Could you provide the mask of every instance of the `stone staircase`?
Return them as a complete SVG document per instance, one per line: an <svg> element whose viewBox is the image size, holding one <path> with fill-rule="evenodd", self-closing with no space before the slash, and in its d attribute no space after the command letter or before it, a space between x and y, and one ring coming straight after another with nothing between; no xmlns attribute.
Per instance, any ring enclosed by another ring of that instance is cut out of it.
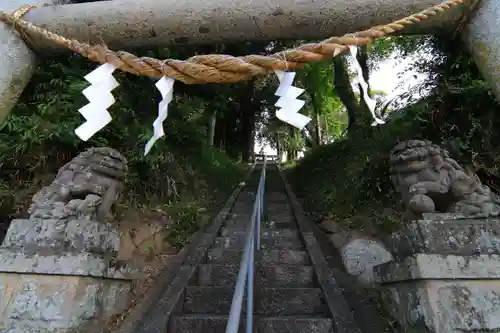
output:
<svg viewBox="0 0 500 333"><path fill-rule="evenodd" d="M267 171L264 207L265 216L261 225L261 250L255 253L254 333L310 333L337 332L329 307L317 278L315 268L312 263L295 220L283 183L275 165L268 165ZM244 245L245 229L250 219L261 168L257 166L236 201L229 216L220 229L215 240L184 289L183 295L179 299L169 320L167 332L172 333L221 333L225 331ZM246 298L245 296L240 323L240 332L244 332L246 315Z"/></svg>

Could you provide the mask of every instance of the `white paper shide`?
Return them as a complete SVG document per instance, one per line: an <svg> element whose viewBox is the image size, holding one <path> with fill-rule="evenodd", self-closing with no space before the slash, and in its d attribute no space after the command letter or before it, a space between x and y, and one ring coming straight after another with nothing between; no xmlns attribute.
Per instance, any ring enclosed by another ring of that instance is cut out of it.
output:
<svg viewBox="0 0 500 333"><path fill-rule="evenodd" d="M158 106L158 115L153 124L153 135L146 145L144 155L147 155L156 141L160 138L165 135L163 125L163 123L167 117L168 113L168 104L172 101L173 97L173 91L174 79L167 77L162 77L155 85L161 94L162 98Z"/></svg>
<svg viewBox="0 0 500 333"><path fill-rule="evenodd" d="M112 121L112 118L107 109L115 102L115 99L111 93L119 84L115 79L112 74L116 68L113 64L103 64L96 69L85 76L85 78L91 85L82 91L83 95L89 100L88 104L78 110L87 121L76 129L75 133L81 140L86 141Z"/></svg>
<svg viewBox="0 0 500 333"><path fill-rule="evenodd" d="M276 112L276 117L282 121L287 123L301 130L308 124L311 119L310 118L299 113L300 109L305 105L305 101L297 99L305 90L292 86L296 72L286 72L279 70L274 70L279 80L280 84L275 94L275 95L280 97L275 105L279 108Z"/></svg>

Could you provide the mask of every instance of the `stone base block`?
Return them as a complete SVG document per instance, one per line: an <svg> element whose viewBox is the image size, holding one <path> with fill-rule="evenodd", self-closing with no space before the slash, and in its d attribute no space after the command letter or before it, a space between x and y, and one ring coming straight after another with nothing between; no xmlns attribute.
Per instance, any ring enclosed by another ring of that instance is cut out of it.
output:
<svg viewBox="0 0 500 333"><path fill-rule="evenodd" d="M405 333L455 333L500 332L500 280L461 280L453 281L437 280L433 281L424 280L413 283L402 283L384 288L383 295L384 304L394 318L398 320L400 325L405 328Z"/></svg>
<svg viewBox="0 0 500 333"><path fill-rule="evenodd" d="M500 254L500 218L490 217L477 217L473 218L462 216L458 214L424 214L423 219L410 223L407 227L400 231L393 234L387 242L389 249L398 260L417 253L456 255L466 256L484 254Z"/></svg>
<svg viewBox="0 0 500 333"><path fill-rule="evenodd" d="M5 333L77 333L96 332L96 328L106 319L115 314L122 312L128 303L132 282L128 280L121 280L105 279L81 276L35 275L29 275L10 273L0 273L0 332Z"/></svg>
<svg viewBox="0 0 500 333"><path fill-rule="evenodd" d="M49 274L62 275L72 275L91 276L105 278L124 280L129 280L138 277L138 270L130 265L123 264L111 258L101 254L85 253L57 253L54 251L45 251L49 253L39 253L32 251L29 252L22 249L18 249L0 248L0 272L19 273Z"/></svg>
<svg viewBox="0 0 500 333"><path fill-rule="evenodd" d="M375 268L376 279L382 284L384 305L391 314L408 333L431 333L500 332L500 255L480 255L471 257L419 254L407 258L403 261L387 263Z"/></svg>
<svg viewBox="0 0 500 333"><path fill-rule="evenodd" d="M395 261L386 263L375 267L374 272L377 283L393 283L419 280L442 279L500 279L500 255L482 255L463 257L465 256L429 254L417 254L400 261Z"/></svg>

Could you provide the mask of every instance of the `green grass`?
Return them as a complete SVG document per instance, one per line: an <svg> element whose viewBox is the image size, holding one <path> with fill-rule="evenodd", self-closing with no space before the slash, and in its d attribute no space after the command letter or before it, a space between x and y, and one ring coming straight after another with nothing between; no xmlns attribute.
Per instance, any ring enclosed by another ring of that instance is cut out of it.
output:
<svg viewBox="0 0 500 333"><path fill-rule="evenodd" d="M290 179L297 193L303 199L306 210L313 212L320 212L318 218L332 218L342 222L347 227L362 230L366 229L381 232L391 232L398 228L401 222L400 216L396 208L398 196L395 192L389 178L388 170L389 153L392 147L400 140L419 138L423 131L423 124L413 119L420 110L409 109L404 116L397 117L388 124L338 141L309 151L302 159L298 161L296 166L287 170Z"/></svg>

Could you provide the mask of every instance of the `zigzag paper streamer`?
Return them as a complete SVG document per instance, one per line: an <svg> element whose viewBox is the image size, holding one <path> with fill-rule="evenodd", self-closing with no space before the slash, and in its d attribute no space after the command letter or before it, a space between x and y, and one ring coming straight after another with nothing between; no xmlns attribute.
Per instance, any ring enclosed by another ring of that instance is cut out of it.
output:
<svg viewBox="0 0 500 333"><path fill-rule="evenodd" d="M354 61L354 65L356 69L358 78L361 88L363 92L364 99L373 117L374 121L371 125L376 126L380 124L385 124L385 121L382 119L377 117L375 113L376 101L371 98L368 94L368 85L363 76L362 69L356 57L357 51L357 47L349 44L349 49Z"/></svg>
<svg viewBox="0 0 500 333"><path fill-rule="evenodd" d="M111 91L116 88L119 84L112 75L116 67L111 64L103 64L96 69L85 76L85 78L91 85L85 89L82 92L89 101L89 103L78 110L86 120L86 122L79 126L75 131L75 133L81 140L86 141L112 121L112 117L107 110L115 101Z"/></svg>
<svg viewBox="0 0 500 333"><path fill-rule="evenodd" d="M296 98L305 91L292 85L296 72L286 72L279 70L274 70L279 80L280 84L275 94L275 95L280 97L275 105L279 108L276 112L277 118L301 130L312 120L310 118L299 113L300 109L305 105L305 101Z"/></svg>
<svg viewBox="0 0 500 333"><path fill-rule="evenodd" d="M158 106L158 116L153 123L153 135L146 145L144 155L147 155L156 141L160 138L165 135L163 125L163 123L167 117L168 113L168 104L172 101L173 97L173 89L174 79L167 77L162 77L155 85L162 95L162 99Z"/></svg>

